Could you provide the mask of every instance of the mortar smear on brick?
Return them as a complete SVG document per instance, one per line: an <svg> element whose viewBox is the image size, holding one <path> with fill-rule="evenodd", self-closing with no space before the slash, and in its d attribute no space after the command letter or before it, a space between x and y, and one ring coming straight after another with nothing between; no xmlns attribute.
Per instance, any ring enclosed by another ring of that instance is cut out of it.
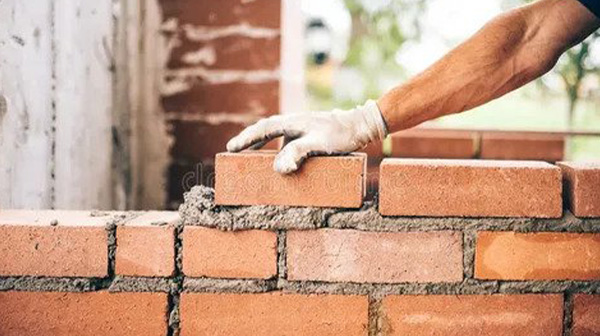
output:
<svg viewBox="0 0 600 336"><path fill-rule="evenodd" d="M303 229L312 229L322 227L328 216L340 210L329 208L274 206L217 206L214 201L214 189L203 186L195 186L188 192L184 194L184 203L180 206L179 211L184 224L218 228L224 230L263 229L273 230L286 228Z"/></svg>

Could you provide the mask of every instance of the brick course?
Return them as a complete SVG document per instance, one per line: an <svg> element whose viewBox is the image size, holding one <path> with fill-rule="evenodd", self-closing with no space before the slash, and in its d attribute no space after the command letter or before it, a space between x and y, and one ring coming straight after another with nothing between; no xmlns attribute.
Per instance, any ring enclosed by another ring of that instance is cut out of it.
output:
<svg viewBox="0 0 600 336"><path fill-rule="evenodd" d="M199 294L183 293L181 299L181 336L198 335L305 335L348 335L366 335L367 331L368 311L368 301L366 296L338 295L308 295L273 293L259 294Z"/></svg>
<svg viewBox="0 0 600 336"><path fill-rule="evenodd" d="M217 155L216 160L215 200L218 205L281 205L304 206L356 208L361 206L365 192L366 154L356 153L350 156L318 157L309 158L296 173L285 175L279 174L273 170L273 163L276 153L268 151L247 151L239 153L222 153Z"/></svg>
<svg viewBox="0 0 600 336"><path fill-rule="evenodd" d="M473 336L484 335L543 336L562 335L563 304L561 295L552 294L506 295L412 295L390 296L383 298L382 309L383 314L382 323L383 335L440 335Z"/></svg>
<svg viewBox="0 0 600 336"><path fill-rule="evenodd" d="M390 157L423 158L467 159L475 157L477 148L477 134L473 132L463 131L444 130L440 129L436 130L429 130L414 129L403 131L392 134L391 139L392 144Z"/></svg>
<svg viewBox="0 0 600 336"><path fill-rule="evenodd" d="M172 18L177 18L181 23L204 26L224 26L242 24L260 27L276 28L280 28L281 6L281 1L267 0L246 1L242 0L200 1L191 0L161 0L160 2L165 20Z"/></svg>
<svg viewBox="0 0 600 336"><path fill-rule="evenodd" d="M526 280L544 280L559 279L582 280L600 280L600 234L584 233L541 232L532 233L494 232L478 232L475 260L475 277L481 279Z"/></svg>
<svg viewBox="0 0 600 336"><path fill-rule="evenodd" d="M529 161L487 161L465 160L385 159L380 168L379 210L382 215L393 216L471 216L494 217L560 217L562 213L561 184L561 173L558 167L543 162Z"/></svg>
<svg viewBox="0 0 600 336"><path fill-rule="evenodd" d="M384 233L366 232L347 230L322 229L310 231L289 231L287 239L287 256L288 278L292 280L305 280L390 283L395 282L446 282L461 281L463 276L462 262L462 234L453 231Z"/></svg>
<svg viewBox="0 0 600 336"><path fill-rule="evenodd" d="M553 162L564 159L565 135L544 134L540 134L521 132L494 132L492 133L483 133L481 140L481 158L486 159L525 160L539 160Z"/></svg>

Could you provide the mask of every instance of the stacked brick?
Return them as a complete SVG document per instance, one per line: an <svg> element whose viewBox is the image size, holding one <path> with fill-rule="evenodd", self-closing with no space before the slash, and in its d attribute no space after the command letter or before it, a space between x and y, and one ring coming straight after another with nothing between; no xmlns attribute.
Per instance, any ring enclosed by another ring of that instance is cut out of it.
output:
<svg viewBox="0 0 600 336"><path fill-rule="evenodd" d="M197 184L213 185L214 155L224 150L226 142L246 126L265 116L279 113L279 89L281 1L273 0L257 0L253 1L235 0L213 1L178 0L160 0L159 4L163 15L162 32L168 43L168 55L161 92L162 107L167 116L174 141L171 150L172 164L169 171L169 201L179 201L185 189Z"/></svg>
<svg viewBox="0 0 600 336"><path fill-rule="evenodd" d="M557 162L564 158L565 135L558 133L548 133L513 131L481 131L459 130L427 128L415 128L392 134L384 143L371 144L361 151L368 154L367 193L372 195L377 192L379 181L379 167L381 162L385 157L400 158L464 159L526 160L539 160L549 162Z"/></svg>
<svg viewBox="0 0 600 336"><path fill-rule="evenodd" d="M217 158L216 198L198 199L188 205L201 210L202 217L181 219L173 212L120 213L9 210L0 212L0 335L95 335L99 334L132 335L286 335L591 335L600 333L600 214L593 213L600 201L594 192L599 188L600 167L593 164L491 161L387 159L382 163L379 202L360 202L365 186L365 156L325 157L307 161L299 173L287 176L281 187L269 189L268 180L273 172L256 164L270 166L272 153L227 154ZM243 221L242 217L225 217L233 211L253 212L280 224L276 227L249 220L232 232L208 226L214 218ZM315 225L299 227L297 217L286 218L298 205L320 208L329 215L311 218ZM247 204L258 189L262 195L258 206ZM219 179L237 179L238 190ZM564 213L561 195L563 185L568 199ZM331 193L333 188L338 197L320 197L317 193ZM311 198L301 192L308 187L315 197Z"/></svg>

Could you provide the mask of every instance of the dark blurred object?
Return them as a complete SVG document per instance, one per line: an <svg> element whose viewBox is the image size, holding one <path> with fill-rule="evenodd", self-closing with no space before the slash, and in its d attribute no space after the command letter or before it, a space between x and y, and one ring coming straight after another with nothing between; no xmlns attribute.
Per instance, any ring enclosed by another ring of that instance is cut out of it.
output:
<svg viewBox="0 0 600 336"><path fill-rule="evenodd" d="M313 18L308 21L306 32L306 50L310 58L315 64L320 65L325 64L328 60L330 56L332 48L332 34L329 28L321 18Z"/></svg>

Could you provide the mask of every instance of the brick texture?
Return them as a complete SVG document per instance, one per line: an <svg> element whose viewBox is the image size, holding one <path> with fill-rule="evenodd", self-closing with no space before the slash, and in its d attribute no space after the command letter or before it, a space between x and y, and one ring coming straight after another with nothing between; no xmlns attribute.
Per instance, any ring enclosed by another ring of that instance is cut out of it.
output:
<svg viewBox="0 0 600 336"><path fill-rule="evenodd" d="M574 215L580 217L600 217L600 162L562 162L558 163L563 172L563 179L564 193L569 208Z"/></svg>
<svg viewBox="0 0 600 336"><path fill-rule="evenodd" d="M190 0L161 0L160 3L165 20L172 18L176 18L183 24L188 24L204 26L225 26L243 24L260 27L279 28L281 20L281 1L267 0L246 1L241 0L202 1Z"/></svg>
<svg viewBox="0 0 600 336"><path fill-rule="evenodd" d="M496 217L558 217L562 216L561 181L561 173L559 168L544 162L523 161L451 160L385 159L380 167L379 194L380 199L379 210L382 215L401 216L473 216Z"/></svg>
<svg viewBox="0 0 600 336"><path fill-rule="evenodd" d="M414 129L395 133L391 137L392 142L391 151L391 157L397 157L420 158L445 158L452 159L471 158L475 157L477 148L477 134L472 132L464 131L440 130L428 130Z"/></svg>
<svg viewBox="0 0 600 336"><path fill-rule="evenodd" d="M215 229L199 227L185 226L183 234L183 272L188 276L197 277L201 276L221 278L269 278L276 275L277 261L277 238L275 232L256 230L225 232Z"/></svg>
<svg viewBox="0 0 600 336"><path fill-rule="evenodd" d="M299 295L275 293L259 294L196 294L184 293L181 297L181 336L200 335L253 335L257 336L266 335L343 335L347 336L356 335L367 335L368 301L366 296L316 295Z"/></svg>
<svg viewBox="0 0 600 336"><path fill-rule="evenodd" d="M562 325L563 311L562 296L554 294L548 295L537 294L523 295L497 295L442 295L388 296L383 299L382 309L384 316L382 320L383 335L416 335L477 336L482 335L545 336L562 335Z"/></svg>
<svg viewBox="0 0 600 336"><path fill-rule="evenodd" d="M289 280L306 280L389 283L394 282L446 282L461 281L463 276L462 259L462 235L456 232L448 231L387 233L365 232L350 230L322 229L310 231L289 231L287 238L287 256L288 276Z"/></svg>
<svg viewBox="0 0 600 336"><path fill-rule="evenodd" d="M380 159L384 156L383 151L383 146L382 142L372 142L367 145L367 146L360 150L358 150L358 152L362 152L367 154L369 160L373 159L378 160L376 159Z"/></svg>
<svg viewBox="0 0 600 336"><path fill-rule="evenodd" d="M574 296L573 318L572 336L587 336L600 335L600 295L591 295L579 294Z"/></svg>
<svg viewBox="0 0 600 336"><path fill-rule="evenodd" d="M0 214L0 275L18 276L23 275L61 277L102 277L107 275L108 265L107 236L105 226L110 217L106 216L91 216L90 212L78 211L38 211L16 210L2 210Z"/></svg>
<svg viewBox="0 0 600 336"><path fill-rule="evenodd" d="M364 179L366 168L366 155L359 153L348 156L326 157L315 157L307 159L298 172L286 176L273 171L273 161L275 157L275 152L260 151L248 151L240 153L222 153L217 155L216 164L215 199L217 204L226 205L281 205L356 208L361 206L365 190Z"/></svg>
<svg viewBox="0 0 600 336"><path fill-rule="evenodd" d="M183 41L172 50L167 66L170 68L177 68L189 66L202 66L208 69L249 70L278 70L280 62L280 41L279 34L275 34L266 38L255 38L238 35L231 35L207 40L195 41L182 37Z"/></svg>
<svg viewBox="0 0 600 336"><path fill-rule="evenodd" d="M483 133L481 140L481 158L486 159L530 160L539 160L553 162L562 160L564 156L565 139L563 135L541 134L518 132L513 133L505 132L496 132L492 133Z"/></svg>
<svg viewBox="0 0 600 336"><path fill-rule="evenodd" d="M102 290L101 292L74 293L44 292L0 292L0 335L7 336L71 335L101 335L122 336L142 335L146 336L157 335L165 335L167 331L167 293L110 293Z"/></svg>
<svg viewBox="0 0 600 336"><path fill-rule="evenodd" d="M115 266L116 274L134 276L169 276L173 274L175 257L174 252L174 226L179 220L179 216L177 212L169 212L151 211L140 216L132 220L117 228L117 244Z"/></svg>
<svg viewBox="0 0 600 336"><path fill-rule="evenodd" d="M475 262L475 277L481 279L528 280L543 280L560 279L583 280L600 280L600 234L582 233L556 233L548 232L526 233L504 232L486 232L478 232L477 238Z"/></svg>
<svg viewBox="0 0 600 336"><path fill-rule="evenodd" d="M163 108L167 113L176 112L182 114L193 115L211 113L244 114L252 116L257 120L261 117L267 116L279 113L279 81L268 81L257 83L231 82L232 83L207 83L199 80L194 82L189 90L184 91L168 95L161 98ZM174 80L167 76L166 81ZM251 118L246 117L247 120Z"/></svg>

